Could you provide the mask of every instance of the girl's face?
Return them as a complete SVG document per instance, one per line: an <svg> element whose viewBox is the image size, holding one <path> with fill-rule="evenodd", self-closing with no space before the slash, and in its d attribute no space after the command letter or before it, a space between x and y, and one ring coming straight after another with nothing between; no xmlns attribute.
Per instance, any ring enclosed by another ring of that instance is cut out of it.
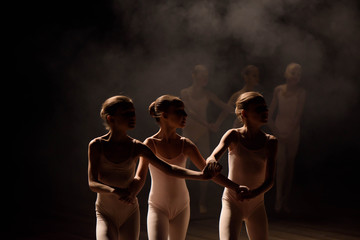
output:
<svg viewBox="0 0 360 240"><path fill-rule="evenodd" d="M294 67L290 67L285 73L285 77L288 84L296 85L297 84L300 82L302 72L301 68L297 66L292 66Z"/></svg>
<svg viewBox="0 0 360 240"><path fill-rule="evenodd" d="M248 123L257 124L261 126L262 125L266 124L268 120L268 108L265 102L260 102L258 103L254 103L249 105L247 110L243 110L244 112L245 118Z"/></svg>
<svg viewBox="0 0 360 240"><path fill-rule="evenodd" d="M195 74L193 74L193 77L197 84L198 84L202 87L206 87L208 83L208 79L209 75L207 69L203 68L205 69L197 70L199 71Z"/></svg>
<svg viewBox="0 0 360 240"><path fill-rule="evenodd" d="M253 69L253 70L249 72L249 73L245 75L245 82L253 86L257 86L259 83L259 70L257 69Z"/></svg>
<svg viewBox="0 0 360 240"><path fill-rule="evenodd" d="M122 108L118 108L114 116L108 116L108 122L110 126L111 129L116 130L121 130L125 131L130 129L134 129L136 124L136 120L135 109L133 105L128 106L130 107Z"/></svg>
<svg viewBox="0 0 360 240"><path fill-rule="evenodd" d="M167 122L171 127L178 128L184 128L186 124L187 113L185 112L184 107L185 106L170 106L168 110L165 114L167 117Z"/></svg>

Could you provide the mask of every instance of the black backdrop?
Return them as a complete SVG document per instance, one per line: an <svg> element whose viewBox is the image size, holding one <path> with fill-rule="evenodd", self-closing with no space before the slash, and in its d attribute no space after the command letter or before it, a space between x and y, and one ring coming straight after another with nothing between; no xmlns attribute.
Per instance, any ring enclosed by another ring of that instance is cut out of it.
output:
<svg viewBox="0 0 360 240"><path fill-rule="evenodd" d="M11 138L11 159L4 156L3 161L11 163L4 173L9 172L3 179L6 191L2 193L9 207L9 218L14 231L19 221L27 221L25 229L29 230L32 222L42 222L61 212L70 212L74 215L94 217L93 208L95 196L87 187L87 144L93 138L105 133L99 114L101 104L106 98L115 94L124 94L134 98L137 114L137 127L128 134L142 141L157 130L157 126L147 113L147 107L156 97L166 93L178 95L181 89L191 84L191 68L199 62L209 66L210 76L209 88L225 102L233 92L241 88L242 84L240 76L241 68L248 64L254 64L260 67L261 91L267 100L271 100L273 88L284 81L282 75L287 63L295 61L303 66L303 85L307 90L308 96L303 116L301 142L295 170L293 205L310 215L323 215L330 211L345 217L353 216L359 213L358 173L359 147L359 22L359 5L354 1L314 1L310 4L299 1L265 1L254 3L250 1L223 1L219 3L208 1L183 2L179 1L106 1L58 1L15 3L9 8L6 37L10 39L10 50L12 57L8 62L13 73L3 79L11 90L3 89L7 133ZM212 135L212 148L230 124L229 118L217 133ZM213 106L209 111L209 119L213 122L220 110ZM141 196L141 204L146 204L146 191Z"/></svg>

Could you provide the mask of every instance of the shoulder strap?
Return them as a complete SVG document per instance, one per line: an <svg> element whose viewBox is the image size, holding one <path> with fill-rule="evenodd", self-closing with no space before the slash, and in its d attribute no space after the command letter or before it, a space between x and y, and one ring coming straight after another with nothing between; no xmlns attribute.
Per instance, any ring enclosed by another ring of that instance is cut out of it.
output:
<svg viewBox="0 0 360 240"><path fill-rule="evenodd" d="M182 146L181 149L181 153L183 153L184 149L185 139L186 141L185 137L181 137Z"/></svg>
<svg viewBox="0 0 360 240"><path fill-rule="evenodd" d="M154 138L149 138L151 141L154 147L155 153L156 155L157 151L157 148L155 143Z"/></svg>
<svg viewBox="0 0 360 240"><path fill-rule="evenodd" d="M136 143L136 139L132 139L132 145L131 149L130 156L133 156Z"/></svg>

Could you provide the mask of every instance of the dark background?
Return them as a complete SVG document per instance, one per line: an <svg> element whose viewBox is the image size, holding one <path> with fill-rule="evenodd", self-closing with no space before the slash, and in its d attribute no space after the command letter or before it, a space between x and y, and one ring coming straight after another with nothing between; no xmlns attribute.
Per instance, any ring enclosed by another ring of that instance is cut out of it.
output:
<svg viewBox="0 0 360 240"><path fill-rule="evenodd" d="M308 218L354 219L360 213L358 188L359 178L359 92L360 18L358 1L299 1L295 0L233 1L117 1L113 0L97 1L78 1L16 2L7 9L10 16L6 22L11 55L10 64L13 74L5 80L8 88L3 89L4 102L7 110L4 114L11 143L11 158L4 157L10 164L2 173L10 172L4 179L6 208L10 225L8 230L26 236L35 234L61 215L91 219L89 229L95 229L94 203L96 194L90 191L87 185L87 146L90 140L105 133L99 113L102 102L107 98L116 94L128 95L134 100L137 116L137 127L128 134L142 141L157 130L157 126L147 112L148 105L163 93L178 95L181 89L191 84L191 70L195 64L202 63L208 66L210 73L209 89L215 93L224 101L243 86L240 74L242 68L248 64L254 64L260 68L261 90L269 104L274 86L284 82L283 73L287 63L298 62L303 66L302 84L307 89L307 98L302 123L302 132L299 152L296 162L292 205L294 210L293 215ZM232 124L229 118L217 133L212 135L212 148L216 145L222 135ZM139 197L141 205L145 208L150 179ZM214 121L221 110L214 106L209 109L209 120ZM267 194L268 209L271 218L274 189ZM208 197L220 199L221 190L212 184L217 195ZM218 204L217 199L210 202Z"/></svg>

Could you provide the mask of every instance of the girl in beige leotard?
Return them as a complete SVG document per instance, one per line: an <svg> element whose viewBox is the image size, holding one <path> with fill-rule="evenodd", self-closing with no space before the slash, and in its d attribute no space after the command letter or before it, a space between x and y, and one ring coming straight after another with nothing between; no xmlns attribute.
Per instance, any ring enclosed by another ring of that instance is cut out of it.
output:
<svg viewBox="0 0 360 240"><path fill-rule="evenodd" d="M89 143L88 154L89 163L88 166L88 176L89 186L91 190L97 193L96 208L96 215L97 219L96 234L96 239L122 239L126 240L139 238L140 223L140 217L138 204L136 195L140 189L139 187L140 183L135 177L135 169L137 161L140 156L150 162L153 166L170 175L182 178L199 179L207 179L217 174L210 164L205 168L203 172L198 172L182 168L175 165L171 165L157 158L150 149L139 141L128 136L126 131L135 127L135 110L131 99L124 96L115 96L106 100L102 106L101 115L109 131L106 135L94 139Z"/></svg>
<svg viewBox="0 0 360 240"><path fill-rule="evenodd" d="M141 158L137 172L137 177L144 180L149 166L152 182L149 197L149 203L147 225L149 240L161 240L165 239L178 240L185 240L190 216L189 193L184 179L175 178L167 175L155 168L145 159ZM182 128L185 126L187 115L184 109L184 103L177 97L169 95L163 95L151 104L149 108L150 113L156 120L160 127L159 131L152 136L146 139L144 143L152 149L159 159L185 168L187 157L200 169L204 168L206 163L195 145L187 138L181 136L176 133L176 128ZM215 181L234 190L235 196L240 187L236 184L231 182L225 176L219 175ZM217 167L216 161L209 161L208 164L215 164Z"/></svg>
<svg viewBox="0 0 360 240"><path fill-rule="evenodd" d="M266 104L263 96L256 92L248 92L241 95L236 102L236 113L241 119L244 124L244 127L231 129L226 132L208 160L218 160L227 149L228 151L229 179L238 184L243 184L251 188L247 191L245 190L241 196L244 201L239 201L233 193L227 189L224 190L222 201L222 207L219 225L220 240L239 239L242 221L245 221L248 235L250 240L264 240L268 239L268 226L267 217L264 204L264 194L273 186L275 171L275 158L277 147L277 141L275 137L265 133L260 129L267 121L268 113Z"/></svg>
<svg viewBox="0 0 360 240"><path fill-rule="evenodd" d="M306 97L306 91L299 85L301 77L302 70L300 65L296 63L290 63L287 67L284 75L286 80L285 84L280 85L275 88L272 101L270 105L269 114L269 126L279 141L277 164L276 183L276 200L275 209L277 212L284 211L289 213L290 209L288 204L291 191L292 182L295 159L299 145L300 135L300 121L302 114ZM275 112L277 113L275 117Z"/></svg>

